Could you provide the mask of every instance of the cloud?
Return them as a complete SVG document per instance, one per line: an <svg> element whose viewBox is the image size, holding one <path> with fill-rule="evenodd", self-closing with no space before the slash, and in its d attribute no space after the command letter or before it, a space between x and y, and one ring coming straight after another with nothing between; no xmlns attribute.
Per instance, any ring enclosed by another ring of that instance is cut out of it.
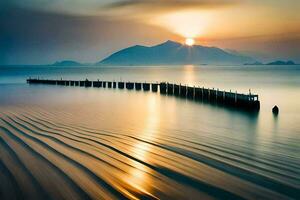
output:
<svg viewBox="0 0 300 200"><path fill-rule="evenodd" d="M0 3L0 9L9 6L23 8L45 12L60 13L72 15L89 15L87 16L98 15L119 16L121 15L131 17L135 15L150 15L157 12L165 12L177 10L178 11L186 9L205 9L218 8L233 5L238 3L242 0L50 0L52 1L46 0L2 0Z"/></svg>
<svg viewBox="0 0 300 200"><path fill-rule="evenodd" d="M121 0L123 1L119 1L109 4L112 8L130 7L151 8L155 7L159 7L167 9L174 8L180 8L201 7L221 7L227 5L231 5L237 3L237 1L233 0L182 0Z"/></svg>
<svg viewBox="0 0 300 200"><path fill-rule="evenodd" d="M147 25L126 20L113 20L109 17L99 16L66 15L61 13L55 13L12 7L7 7L4 11L0 12L0 65L11 64L48 64L56 61L65 59L76 60L83 62L97 62L111 53L120 49L137 44L149 45L163 41L167 38L176 39L174 35L162 29Z"/></svg>
<svg viewBox="0 0 300 200"><path fill-rule="evenodd" d="M115 51L135 44L152 45L168 39L181 41L182 37L177 35L188 34L196 29L201 28L198 39L203 44L240 50L268 52L274 57L291 59L300 62L299 58L300 50L299 23L300 15L296 12L298 4L281 3L275 6L270 6L263 1L251 1L251 6L239 0L127 0L5 0L0 1L0 64L49 63L64 59L72 59L87 62L95 62ZM261 39L248 37L249 36L266 35ZM279 35L275 37L271 35L284 33L288 36Z"/></svg>
<svg viewBox="0 0 300 200"><path fill-rule="evenodd" d="M168 11L186 9L197 9L206 8L204 9L213 8L217 8L236 4L239 2L236 0L121 0L123 1L119 1L108 4L104 7L114 10L112 9L134 9L140 11L146 11L150 12L159 11Z"/></svg>

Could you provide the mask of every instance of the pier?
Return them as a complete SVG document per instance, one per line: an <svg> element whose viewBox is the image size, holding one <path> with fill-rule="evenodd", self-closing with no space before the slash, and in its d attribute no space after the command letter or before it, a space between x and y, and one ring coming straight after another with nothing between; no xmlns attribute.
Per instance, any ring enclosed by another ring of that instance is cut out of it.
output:
<svg viewBox="0 0 300 200"><path fill-rule="evenodd" d="M226 91L222 91L218 89L210 89L208 88L183 85L164 82L158 83L149 83L129 82L103 81L99 80L95 81L90 81L87 79L82 81L68 80L48 80L42 79L31 78L27 79L27 84L43 84L64 86L73 87L79 86L80 87L86 87L122 89L141 91L145 91L146 92L150 91L154 92L158 92L163 95L172 96L183 98L195 101L200 101L215 104L233 107L250 111L258 111L260 108L260 103L258 95L249 93L250 94L241 94L236 92Z"/></svg>

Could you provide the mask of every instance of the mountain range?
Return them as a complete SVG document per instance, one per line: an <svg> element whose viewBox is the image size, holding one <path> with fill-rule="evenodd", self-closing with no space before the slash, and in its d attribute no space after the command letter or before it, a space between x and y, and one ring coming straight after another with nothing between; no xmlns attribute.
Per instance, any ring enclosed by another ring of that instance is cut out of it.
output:
<svg viewBox="0 0 300 200"><path fill-rule="evenodd" d="M64 60L62 61L58 61L51 65L54 66L80 66L84 65L76 61L68 60Z"/></svg>
<svg viewBox="0 0 300 200"><path fill-rule="evenodd" d="M180 43L168 40L168 41L157 45L148 47L146 46L137 45L120 50L116 52L104 59L92 65L102 66L139 66L162 65L175 65L198 64L236 65L242 65L240 64L249 65L292 65L296 64L292 61L276 61L264 64L250 57L242 55L238 52L226 50L221 49L221 48L198 45L189 46L181 44ZM83 64L75 61L69 60L65 60L63 61L56 62L51 66L75 66L90 65L92 64Z"/></svg>
<svg viewBox="0 0 300 200"><path fill-rule="evenodd" d="M278 61L273 61L268 63L264 63L266 64L257 61L253 63L246 63L243 65L297 65L295 62L290 60L288 61L276 60Z"/></svg>
<svg viewBox="0 0 300 200"><path fill-rule="evenodd" d="M247 62L254 62L255 60L250 57L230 53L222 49L215 47L208 47L200 45L187 46L173 41L168 40L164 43L149 47L145 46L138 45L123 49L119 51L114 53L96 64L97 65L139 65L173 65L196 64L243 64Z"/></svg>

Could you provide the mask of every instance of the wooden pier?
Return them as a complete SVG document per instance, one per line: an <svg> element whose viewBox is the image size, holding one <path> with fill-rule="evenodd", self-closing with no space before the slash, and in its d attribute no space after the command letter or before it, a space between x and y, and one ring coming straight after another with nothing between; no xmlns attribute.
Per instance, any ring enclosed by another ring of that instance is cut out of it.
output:
<svg viewBox="0 0 300 200"><path fill-rule="evenodd" d="M257 95L251 94L241 94L236 92L232 92L222 91L218 89L212 89L201 87L194 87L178 84L169 83L165 82L157 83L149 83L129 82L103 81L99 80L95 81L83 80L84 81L64 80L55 80L35 79L29 78L26 83L33 84L44 84L66 86L75 87L73 86L86 87L105 88L122 89L126 88L128 90L146 91L159 92L163 95L174 96L188 99L196 101L200 101L223 105L251 111L258 111L260 108L260 102Z"/></svg>

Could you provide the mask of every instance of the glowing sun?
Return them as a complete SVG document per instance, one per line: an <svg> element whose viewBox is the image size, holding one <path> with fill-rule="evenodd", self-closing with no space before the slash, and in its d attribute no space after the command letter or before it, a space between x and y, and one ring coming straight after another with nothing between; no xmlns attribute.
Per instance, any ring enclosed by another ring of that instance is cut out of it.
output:
<svg viewBox="0 0 300 200"><path fill-rule="evenodd" d="M191 38L186 38L185 43L187 46L193 46L195 44L195 40Z"/></svg>

